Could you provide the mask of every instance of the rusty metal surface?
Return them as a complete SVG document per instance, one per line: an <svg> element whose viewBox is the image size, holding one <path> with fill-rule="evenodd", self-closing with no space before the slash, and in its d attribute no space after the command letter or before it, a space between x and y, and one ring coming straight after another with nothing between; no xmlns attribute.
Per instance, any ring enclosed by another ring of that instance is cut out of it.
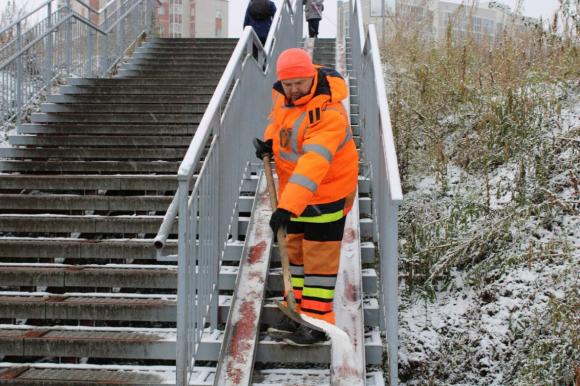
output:
<svg viewBox="0 0 580 386"><path fill-rule="evenodd" d="M331 364L331 382L333 386L361 386L365 384L365 360L364 337L363 293L360 244L359 211L357 194L352 208L347 217L341 249L340 267L336 285L334 302L336 315L336 325L348 334L352 347L344 347L342 352L333 346Z"/></svg>
<svg viewBox="0 0 580 386"><path fill-rule="evenodd" d="M258 185L252 218L249 227L237 281L236 289L230 310L230 314L226 328L227 332L222 348L214 385L224 386L243 385L249 385L252 379L253 365L256 354L261 312L264 303L265 285L268 273L273 236L268 224L271 213L265 178L261 178Z"/></svg>

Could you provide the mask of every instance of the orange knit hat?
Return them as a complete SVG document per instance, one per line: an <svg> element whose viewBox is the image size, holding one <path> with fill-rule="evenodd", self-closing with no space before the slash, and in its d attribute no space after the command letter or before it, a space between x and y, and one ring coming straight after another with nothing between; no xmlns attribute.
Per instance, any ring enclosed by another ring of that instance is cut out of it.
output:
<svg viewBox="0 0 580 386"><path fill-rule="evenodd" d="M316 74L316 70L308 53L302 49L298 48L291 48L282 52L277 59L277 70L278 80L285 80L295 78L301 78L312 77Z"/></svg>

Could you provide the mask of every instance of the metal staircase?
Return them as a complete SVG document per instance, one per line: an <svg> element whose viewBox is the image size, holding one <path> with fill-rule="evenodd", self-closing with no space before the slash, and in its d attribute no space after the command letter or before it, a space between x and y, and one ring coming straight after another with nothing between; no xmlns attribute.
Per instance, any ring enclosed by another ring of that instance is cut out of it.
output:
<svg viewBox="0 0 580 386"><path fill-rule="evenodd" d="M254 161L250 138L259 136L267 117L270 86L275 78L275 59L282 50L299 44L302 30L302 1L285 1L276 14L265 48L248 27L240 39L147 39L119 69L114 78L71 78L32 115L32 123L18 125L18 133L10 138L11 147L0 150L0 385L282 385L384 385L385 337L387 342L391 385L396 385L396 302L387 303L396 293L396 217L398 177L385 100L381 99L377 63L378 47L372 27L364 40L359 1L354 1L348 39L317 39L306 44L316 63L337 67L349 80L351 122L361 157L358 200L347 220L336 299L337 324L354 342L354 354L327 343L303 348L291 347L265 334L266 327L283 318L274 302L282 297L282 280L278 253L267 224L269 213L260 164Z"/></svg>

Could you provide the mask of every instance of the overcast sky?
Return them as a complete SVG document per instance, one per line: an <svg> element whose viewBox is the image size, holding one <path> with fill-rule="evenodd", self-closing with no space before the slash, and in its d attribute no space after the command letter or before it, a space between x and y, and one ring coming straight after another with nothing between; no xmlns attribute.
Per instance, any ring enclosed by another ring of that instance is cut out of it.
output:
<svg viewBox="0 0 580 386"><path fill-rule="evenodd" d="M247 5L250 0L229 0L229 37L239 37L242 30L243 19ZM550 18L558 5L558 0L523 0L523 11L524 15L538 18L541 16L545 18ZM336 23L336 0L324 0L325 8L323 14L323 18L320 25L320 37L335 37ZM21 3L26 3L29 9L30 9L46 0L17 0L19 5ZM517 0L499 0L513 8ZM4 7L8 2L8 0L0 0L0 9ZM283 0L274 0L277 6L281 4ZM460 4L461 0L446 0ZM387 0L390 2L394 0Z"/></svg>

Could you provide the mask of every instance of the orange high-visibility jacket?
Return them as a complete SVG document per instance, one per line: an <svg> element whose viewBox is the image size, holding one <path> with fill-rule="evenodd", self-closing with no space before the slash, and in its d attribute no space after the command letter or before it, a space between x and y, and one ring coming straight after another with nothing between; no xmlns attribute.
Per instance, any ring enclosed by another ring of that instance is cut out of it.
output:
<svg viewBox="0 0 580 386"><path fill-rule="evenodd" d="M317 71L310 93L292 103L285 98L281 82L276 82L272 88L273 108L270 117L270 124L265 128L264 140L272 139L276 170L279 178L278 207L288 210L296 216L301 216L307 207L319 213L319 204L335 203L339 200L347 198L344 208L344 215L350 208L358 182L358 156L346 112L341 102L348 96L347 84L337 71L329 68L317 66Z"/></svg>

